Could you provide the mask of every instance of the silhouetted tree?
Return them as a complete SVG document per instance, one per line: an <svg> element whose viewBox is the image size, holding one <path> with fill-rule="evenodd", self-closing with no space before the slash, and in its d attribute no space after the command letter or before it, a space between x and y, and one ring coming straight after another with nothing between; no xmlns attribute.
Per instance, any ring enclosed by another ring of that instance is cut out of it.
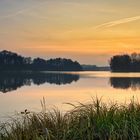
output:
<svg viewBox="0 0 140 140"><path fill-rule="evenodd" d="M140 54L133 53L131 56L131 62L132 60L131 67L132 71L139 72L140 70Z"/></svg>
<svg viewBox="0 0 140 140"><path fill-rule="evenodd" d="M82 70L82 66L76 61L73 62L71 59L59 58L55 58L57 59L51 59L47 61L47 68L48 70L61 71L81 71Z"/></svg>
<svg viewBox="0 0 140 140"><path fill-rule="evenodd" d="M32 58L30 57L26 57L28 58L24 58L24 64L28 64L26 65L31 64L34 62L32 62Z"/></svg>
<svg viewBox="0 0 140 140"><path fill-rule="evenodd" d="M36 65L46 65L46 60L40 58L36 58L33 60L33 64Z"/></svg>
<svg viewBox="0 0 140 140"><path fill-rule="evenodd" d="M46 70L55 71L78 71L82 70L82 66L76 61L72 61L71 59L59 58L47 60L45 60L41 58L36 58L32 60L30 57L24 57L12 52L4 50L5 51L0 52L0 70L23 70L40 71L48 71Z"/></svg>
<svg viewBox="0 0 140 140"><path fill-rule="evenodd" d="M130 55L117 55L112 57L110 61L110 67L113 72L132 72L130 71L135 72L140 72L140 54L133 53L133 54L129 56Z"/></svg>

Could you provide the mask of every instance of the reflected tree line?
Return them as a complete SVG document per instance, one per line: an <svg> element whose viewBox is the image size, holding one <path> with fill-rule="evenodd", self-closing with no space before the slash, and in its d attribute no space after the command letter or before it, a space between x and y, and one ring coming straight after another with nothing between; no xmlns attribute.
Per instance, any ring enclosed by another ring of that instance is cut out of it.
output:
<svg viewBox="0 0 140 140"><path fill-rule="evenodd" d="M119 77L111 77L110 79L110 83L113 88L122 89L127 89L131 88L133 90L140 90L140 78L132 77L127 78L129 77L125 78L123 77L117 78Z"/></svg>
<svg viewBox="0 0 140 140"><path fill-rule="evenodd" d="M19 88L21 88L23 86L31 86L31 84L37 85L38 86L47 83L62 86L60 85L71 84L72 82L76 82L80 79L80 75L76 74L60 73L53 73L29 72L17 72L19 73L13 72L4 72L0 74L0 92L5 93L16 90ZM131 88L133 90L140 90L140 78L135 78L137 77L131 78L133 77L128 78L122 77L121 78L117 77L112 77L109 79L109 83L113 88L120 89L127 89Z"/></svg>
<svg viewBox="0 0 140 140"><path fill-rule="evenodd" d="M70 74L58 73L37 73L39 72L31 73L33 72L29 73L29 72L14 73L8 72L10 73L5 72L7 73L1 73L0 78L0 92L4 93L9 92L14 90L18 90L16 89L19 88L26 85L26 86L30 86L32 83L36 85L41 85L45 83L60 85L71 84L69 83L75 82L79 80L79 75Z"/></svg>

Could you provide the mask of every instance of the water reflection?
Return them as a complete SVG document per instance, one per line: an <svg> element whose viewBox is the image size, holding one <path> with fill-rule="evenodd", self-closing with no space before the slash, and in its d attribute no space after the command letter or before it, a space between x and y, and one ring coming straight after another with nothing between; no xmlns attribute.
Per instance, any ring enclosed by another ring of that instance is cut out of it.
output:
<svg viewBox="0 0 140 140"><path fill-rule="evenodd" d="M121 78L117 77L111 77L110 79L110 83L113 88L130 89L128 88L131 88L133 90L140 90L140 78L132 77L119 77Z"/></svg>
<svg viewBox="0 0 140 140"><path fill-rule="evenodd" d="M73 74L56 73L28 73L22 72L20 73L1 73L0 76L0 92L6 93L7 92L14 91L12 90L17 90L17 88L19 88L26 85L26 86L30 86L32 83L36 85L40 85L46 83L60 85L71 84L74 80L75 82L79 80L79 75Z"/></svg>
<svg viewBox="0 0 140 140"><path fill-rule="evenodd" d="M80 77L78 73L52 73L26 72L22 72L18 73L14 72L4 72L0 74L0 92L5 93L16 90L21 87L24 86L30 86L33 84L38 86L46 83L58 85L61 85L70 84L79 80L79 78L81 82L84 81L84 86L86 86L90 85L90 83L95 85L95 87L102 89L105 84L108 83L108 78L109 80L109 84L106 86L108 87L112 86L115 89L127 89L131 88L133 90L140 90L140 77L110 77L104 78L104 82L102 79L101 81L101 77L96 75L96 73L93 73L93 76L86 76L80 75ZM93 87L93 85L91 85L90 89L94 88ZM89 84L88 85L85 83L88 83L89 81ZM85 81L88 80L88 82ZM98 82L99 84L99 85L97 84ZM83 85L81 86L80 84L81 88Z"/></svg>

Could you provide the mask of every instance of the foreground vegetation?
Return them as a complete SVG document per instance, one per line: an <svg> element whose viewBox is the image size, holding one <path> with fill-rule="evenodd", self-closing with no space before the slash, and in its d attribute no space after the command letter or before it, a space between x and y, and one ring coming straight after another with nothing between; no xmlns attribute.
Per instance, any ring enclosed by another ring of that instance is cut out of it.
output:
<svg viewBox="0 0 140 140"><path fill-rule="evenodd" d="M0 131L0 136L1 140L140 140L140 104L135 102L133 99L129 105L121 105L115 104L107 105L103 103L98 99L89 104L80 104L76 106L73 105L74 109L66 113L62 113L55 108L52 112L46 111L45 102L43 99L42 103L43 111L40 113L33 113L26 110L23 112L21 112L21 117L17 117L16 119L12 119L12 121L8 123L1 124Z"/></svg>

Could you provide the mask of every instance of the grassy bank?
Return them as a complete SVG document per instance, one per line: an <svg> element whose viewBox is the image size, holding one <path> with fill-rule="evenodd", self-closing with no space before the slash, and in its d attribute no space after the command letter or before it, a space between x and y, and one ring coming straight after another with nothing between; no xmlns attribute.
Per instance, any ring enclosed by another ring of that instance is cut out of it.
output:
<svg viewBox="0 0 140 140"><path fill-rule="evenodd" d="M104 104L97 99L90 104L80 104L74 107L74 109L64 114L62 114L59 110L55 109L50 112L46 110L44 102L42 103L43 111L40 113L33 113L26 111L21 113L21 116L11 120L13 121L10 123L1 124L0 129L0 136L1 140L140 140L140 104L133 101L128 105L122 105L116 104L108 105Z"/></svg>

